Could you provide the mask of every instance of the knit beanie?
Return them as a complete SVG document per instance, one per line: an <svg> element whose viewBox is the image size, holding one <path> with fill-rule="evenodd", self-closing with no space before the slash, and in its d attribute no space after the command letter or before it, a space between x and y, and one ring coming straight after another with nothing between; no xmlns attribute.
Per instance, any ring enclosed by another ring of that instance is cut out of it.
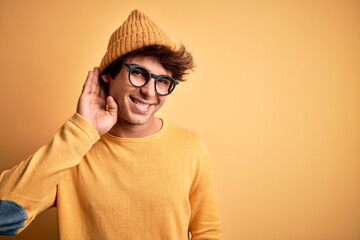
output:
<svg viewBox="0 0 360 240"><path fill-rule="evenodd" d="M107 50L101 62L99 70L101 74L103 70L115 60L121 56L127 53L145 46L154 45L164 45L174 49L175 45L157 25L150 19L144 14L138 10L133 10L130 14L127 19L111 36L108 45Z"/></svg>

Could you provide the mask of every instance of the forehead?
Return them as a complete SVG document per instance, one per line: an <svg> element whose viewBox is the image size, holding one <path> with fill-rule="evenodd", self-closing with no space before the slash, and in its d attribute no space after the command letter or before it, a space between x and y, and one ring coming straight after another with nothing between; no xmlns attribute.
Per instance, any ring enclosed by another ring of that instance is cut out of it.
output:
<svg viewBox="0 0 360 240"><path fill-rule="evenodd" d="M164 68L163 66L157 58L150 56L137 56L133 57L129 57L125 62L129 64L136 64L142 66L146 68L152 73L156 74L157 75L172 75L170 71Z"/></svg>

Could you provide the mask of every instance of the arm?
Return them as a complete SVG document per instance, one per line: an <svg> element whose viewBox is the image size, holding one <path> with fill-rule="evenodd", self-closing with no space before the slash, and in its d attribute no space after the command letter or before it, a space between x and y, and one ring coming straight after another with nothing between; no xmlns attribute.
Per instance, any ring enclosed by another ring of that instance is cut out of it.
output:
<svg viewBox="0 0 360 240"><path fill-rule="evenodd" d="M212 183L211 164L209 155L207 155L204 160L202 170L201 170L198 182L194 190L190 193L191 217L189 229L191 233L193 240L223 240L223 235L220 222L217 210L215 198Z"/></svg>
<svg viewBox="0 0 360 240"><path fill-rule="evenodd" d="M80 115L75 114L55 135L49 144L42 147L31 157L17 166L0 174L0 233L6 235L13 235L18 233L17 229L28 225L34 218L37 214L54 205L56 194L56 186L60 180L63 172L79 163L83 157L89 150L99 137L97 132Z"/></svg>
<svg viewBox="0 0 360 240"><path fill-rule="evenodd" d="M15 235L30 223L34 219L37 214L54 205L56 197L56 187L65 171L77 165L92 146L99 138L99 136L105 133L115 124L117 116L117 105L111 97L107 97L98 79L98 69L89 72L80 97L76 114L67 122L63 126L55 135L50 143L42 147L31 157L10 170L1 173L0 178L0 235Z"/></svg>

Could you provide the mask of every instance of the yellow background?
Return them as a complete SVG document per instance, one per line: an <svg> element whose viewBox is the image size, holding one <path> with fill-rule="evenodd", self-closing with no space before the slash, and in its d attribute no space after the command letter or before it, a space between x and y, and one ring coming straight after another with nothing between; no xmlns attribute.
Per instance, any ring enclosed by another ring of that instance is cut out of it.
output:
<svg viewBox="0 0 360 240"><path fill-rule="evenodd" d="M147 1L84 0L78 1L0 0L0 69L1 73L0 98L0 170L8 169L24 159L50 140L55 131L75 112L77 99L88 70L99 63L105 51L110 34L125 20L132 9L139 8L149 16L175 41L184 43L196 58L197 70L189 76L189 81L180 84L158 115L197 132L207 140L213 153L216 194L226 239L235 240L360 240L360 1L337 0L317 1L252 1L246 0L198 1L194 0L172 1L159 0ZM34 223L19 236L11 239L56 239L56 210L51 210L38 216Z"/></svg>

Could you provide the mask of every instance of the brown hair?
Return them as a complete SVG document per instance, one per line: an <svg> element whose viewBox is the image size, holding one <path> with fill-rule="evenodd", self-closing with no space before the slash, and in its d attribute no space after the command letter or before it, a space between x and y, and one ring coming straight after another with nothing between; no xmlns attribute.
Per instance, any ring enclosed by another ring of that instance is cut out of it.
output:
<svg viewBox="0 0 360 240"><path fill-rule="evenodd" d="M107 67L106 67L102 73L109 76L109 77L114 78L118 75L125 60L130 57L141 56L148 56L155 57L161 64L164 68L172 73L172 77L179 81L186 81L183 77L187 74L189 70L193 70L195 66L192 55L186 49L184 45L181 45L179 49L174 50L167 46L163 45L150 45L132 51L121 56L114 61Z"/></svg>

